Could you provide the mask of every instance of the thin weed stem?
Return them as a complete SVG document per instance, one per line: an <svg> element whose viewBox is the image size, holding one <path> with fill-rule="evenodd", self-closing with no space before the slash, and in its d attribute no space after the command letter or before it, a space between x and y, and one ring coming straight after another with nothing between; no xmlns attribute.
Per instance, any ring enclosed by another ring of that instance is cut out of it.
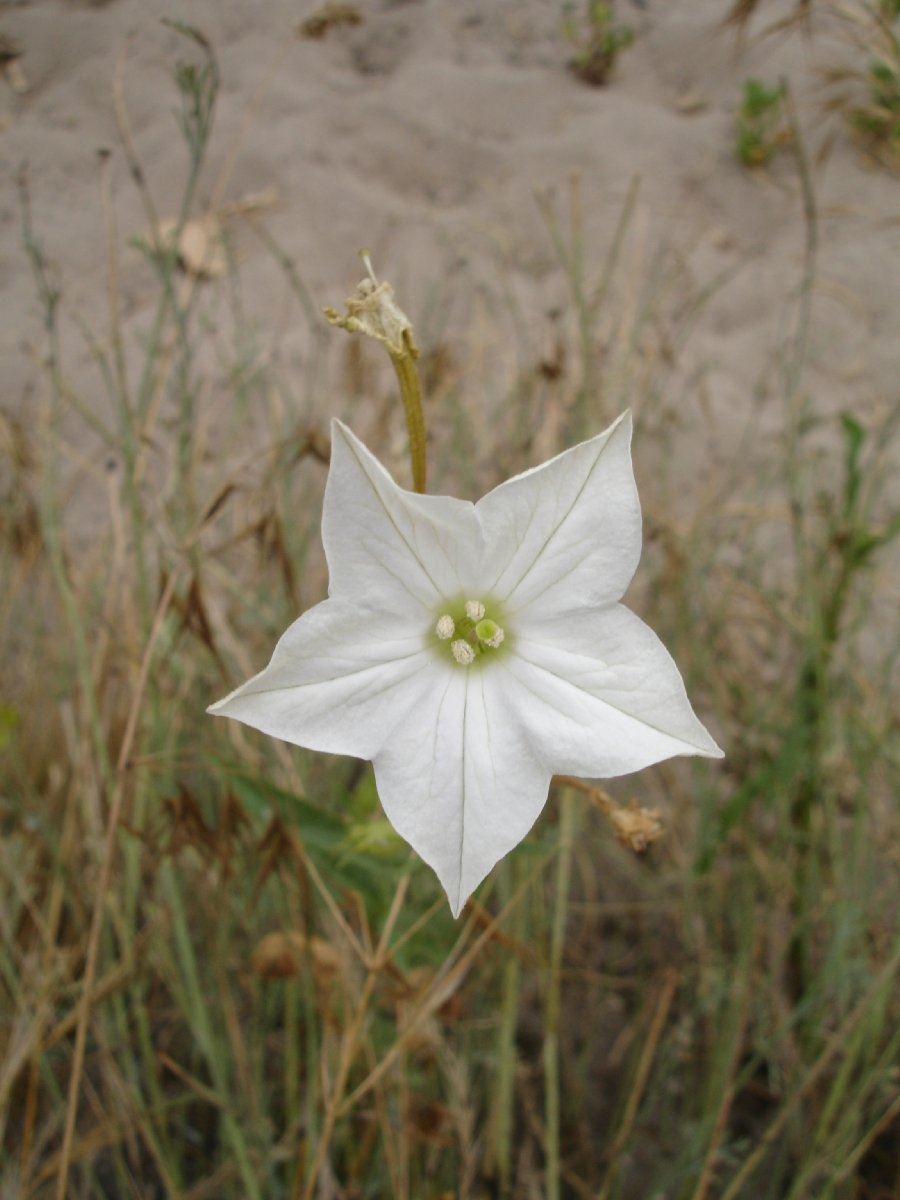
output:
<svg viewBox="0 0 900 1200"><path fill-rule="evenodd" d="M461 980L470 969L485 945L491 941L507 918L521 901L542 868L539 864L529 873L497 915L488 922L466 951L461 953L462 948L475 925L474 919L468 921L454 948L424 994L416 1011L412 1015L400 1035L377 1065L344 1101L339 1116L351 1111L359 1101L383 1076L394 1064L402 1052L432 1014L454 993Z"/></svg>
<svg viewBox="0 0 900 1200"><path fill-rule="evenodd" d="M104 914L111 880L117 833L124 799L129 758L137 731L142 702L157 640L163 628L178 578L178 573L173 571L160 597L136 681L115 772L115 782L110 805L102 859L87 946L66 1110L66 1118L56 1188L56 1200L66 1200L73 1141L78 1109L87 1030L93 999Z"/></svg>
<svg viewBox="0 0 900 1200"><path fill-rule="evenodd" d="M574 793L568 788L563 791L559 829L555 897L548 969L548 982L544 1008L544 1034L542 1056L545 1098L545 1194L548 1200L559 1200L561 1172L560 1145L561 1113L560 1109L559 1036L563 958L571 881L577 810Z"/></svg>
<svg viewBox="0 0 900 1200"><path fill-rule="evenodd" d="M295 1198L302 1196L304 1200L312 1200L330 1143L353 1063L358 1049L360 1036L380 974L390 955L390 939L401 911L410 878L405 874L399 881L376 951L367 965L367 975L355 1011L343 1034L341 1046L341 1055L335 1081L327 1103L325 1115L306 1183L301 1192L303 1174L301 1169L296 1172L293 1194Z"/></svg>
<svg viewBox="0 0 900 1200"><path fill-rule="evenodd" d="M516 1053L515 1037L520 1002L521 970L517 954L510 951L504 961L499 1025L497 1033L497 1069L492 1108L491 1141L491 1167L497 1178L500 1197L508 1197L511 1193ZM515 862L505 864L499 887L504 900L508 900L511 890L511 879L515 870ZM512 936L520 941L525 935L522 908L514 910Z"/></svg>
<svg viewBox="0 0 900 1200"><path fill-rule="evenodd" d="M878 973L848 1017L827 1041L822 1052L799 1084L785 1100L777 1115L759 1138L755 1147L722 1195L721 1200L736 1200L747 1181L751 1178L778 1137L800 1104L811 1092L835 1058L845 1049L852 1034L883 990L891 987L900 967L900 946L896 946L891 957Z"/></svg>
<svg viewBox="0 0 900 1200"><path fill-rule="evenodd" d="M49 460L44 471L44 484L40 511L41 525L54 582L60 597L71 637L78 679L87 713L96 770L103 785L108 786L111 774L102 720L93 683L86 633L66 565L61 506L58 490L60 474L59 440L57 434L63 411L63 389L58 318L60 294L33 230L27 181L24 170L18 181L23 223L23 239L31 264L43 309L48 348L47 370L50 383L50 411L45 438Z"/></svg>
<svg viewBox="0 0 900 1200"><path fill-rule="evenodd" d="M619 1127L607 1154L610 1163L605 1180L596 1200L609 1200L619 1169L619 1158L628 1142L645 1092L660 1039L678 986L679 976L675 970L668 968L664 972L662 984L647 1034L641 1050L633 1083L629 1093Z"/></svg>

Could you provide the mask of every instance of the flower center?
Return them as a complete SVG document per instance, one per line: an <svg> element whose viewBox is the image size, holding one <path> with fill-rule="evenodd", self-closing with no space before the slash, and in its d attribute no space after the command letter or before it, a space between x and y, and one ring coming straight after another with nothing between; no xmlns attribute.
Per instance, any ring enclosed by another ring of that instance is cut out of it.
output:
<svg viewBox="0 0 900 1200"><path fill-rule="evenodd" d="M433 630L439 652L444 656L449 656L459 666L468 667L491 658L506 640L506 633L501 622L501 615L492 604L493 615L488 615L488 606L480 600L470 600L451 602L440 613L436 619Z"/></svg>

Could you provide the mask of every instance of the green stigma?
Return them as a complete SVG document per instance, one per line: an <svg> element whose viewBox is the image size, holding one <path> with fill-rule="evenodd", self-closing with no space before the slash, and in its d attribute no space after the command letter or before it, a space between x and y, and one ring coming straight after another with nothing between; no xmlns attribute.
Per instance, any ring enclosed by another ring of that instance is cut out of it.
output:
<svg viewBox="0 0 900 1200"><path fill-rule="evenodd" d="M475 624L475 632L477 637L481 643L490 648L497 648L502 642L505 636L504 629L491 619L486 617Z"/></svg>

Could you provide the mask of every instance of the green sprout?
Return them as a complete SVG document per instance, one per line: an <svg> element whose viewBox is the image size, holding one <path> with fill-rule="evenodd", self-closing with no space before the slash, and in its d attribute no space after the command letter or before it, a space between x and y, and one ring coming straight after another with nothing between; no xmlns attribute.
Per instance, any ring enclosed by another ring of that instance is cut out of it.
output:
<svg viewBox="0 0 900 1200"><path fill-rule="evenodd" d="M757 79L748 79L744 85L743 100L737 115L737 127L735 145L735 156L745 166L758 166L767 164L780 146L789 140L790 132L786 117L786 87L784 83L771 87Z"/></svg>
<svg viewBox="0 0 900 1200"><path fill-rule="evenodd" d="M577 14L574 0L566 0L563 6L563 34L567 41L574 46L575 52L568 65L573 74L583 81L593 86L602 86L606 84L620 52L634 41L634 33L630 27L616 23L613 4L597 0L587 0L580 18Z"/></svg>

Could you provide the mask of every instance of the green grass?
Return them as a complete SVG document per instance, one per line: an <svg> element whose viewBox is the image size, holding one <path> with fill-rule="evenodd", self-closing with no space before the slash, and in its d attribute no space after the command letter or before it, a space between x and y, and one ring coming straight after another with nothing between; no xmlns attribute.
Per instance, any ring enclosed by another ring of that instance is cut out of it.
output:
<svg viewBox="0 0 900 1200"><path fill-rule="evenodd" d="M572 46L574 53L568 64L570 71L583 82L595 87L606 86L614 70L617 57L635 41L633 29L616 21L615 5L601 0L587 0L581 7L573 0L564 0L562 7L562 25L564 38Z"/></svg>
<svg viewBox="0 0 900 1200"><path fill-rule="evenodd" d="M788 134L785 109L786 101L786 88L784 84L770 86L756 78L745 81L742 100L736 117L735 156L745 166L761 166L767 164L776 153Z"/></svg>
<svg viewBox="0 0 900 1200"><path fill-rule="evenodd" d="M686 669L690 693L728 751L724 764L675 761L614 784L613 796L661 809L667 835L642 859L616 843L602 800L560 782L534 833L491 876L457 924L430 872L384 827L368 765L300 752L204 714L206 705L265 661L280 630L325 589L317 520L324 481L325 433L256 345L238 272L205 286L183 276L172 252L151 254L158 287L156 314L140 343L127 336L112 288L110 330L87 330L106 407L76 393L66 359L74 318L30 220L23 180L23 231L46 326L45 414L34 429L9 421L3 443L11 489L0 541L7 691L0 712L0 1193L20 1198L418 1196L864 1198L897 1194L900 1111L897 681L900 635L890 584L900 524L886 489L899 405L869 425L849 392L843 418L819 413L804 374L815 323L816 211L800 144L791 143L806 197L807 254L791 331L773 351L769 386L785 405L778 457L718 462L711 483L686 491L678 454L696 455L703 418L678 382L679 354L717 286L686 292L675 257L647 258L633 227L633 192L606 246L587 245L576 189L564 220L550 197L541 207L570 299L557 363L537 363L524 335L514 385L491 401L497 420L489 443L453 387L439 321L422 350L433 365L433 488L460 477L483 487L598 428L629 399L634 407L647 548L633 599ZM194 66L177 74L188 159L182 221L193 213L219 78L209 46L191 33ZM226 297L240 318L215 370L201 353L209 308ZM268 241L318 345L317 317L296 266ZM324 356L300 385L305 395L338 394ZM87 545L69 512L86 501L102 514ZM514 339L512 298L500 297L493 337ZM84 458L112 468L78 473Z"/></svg>

